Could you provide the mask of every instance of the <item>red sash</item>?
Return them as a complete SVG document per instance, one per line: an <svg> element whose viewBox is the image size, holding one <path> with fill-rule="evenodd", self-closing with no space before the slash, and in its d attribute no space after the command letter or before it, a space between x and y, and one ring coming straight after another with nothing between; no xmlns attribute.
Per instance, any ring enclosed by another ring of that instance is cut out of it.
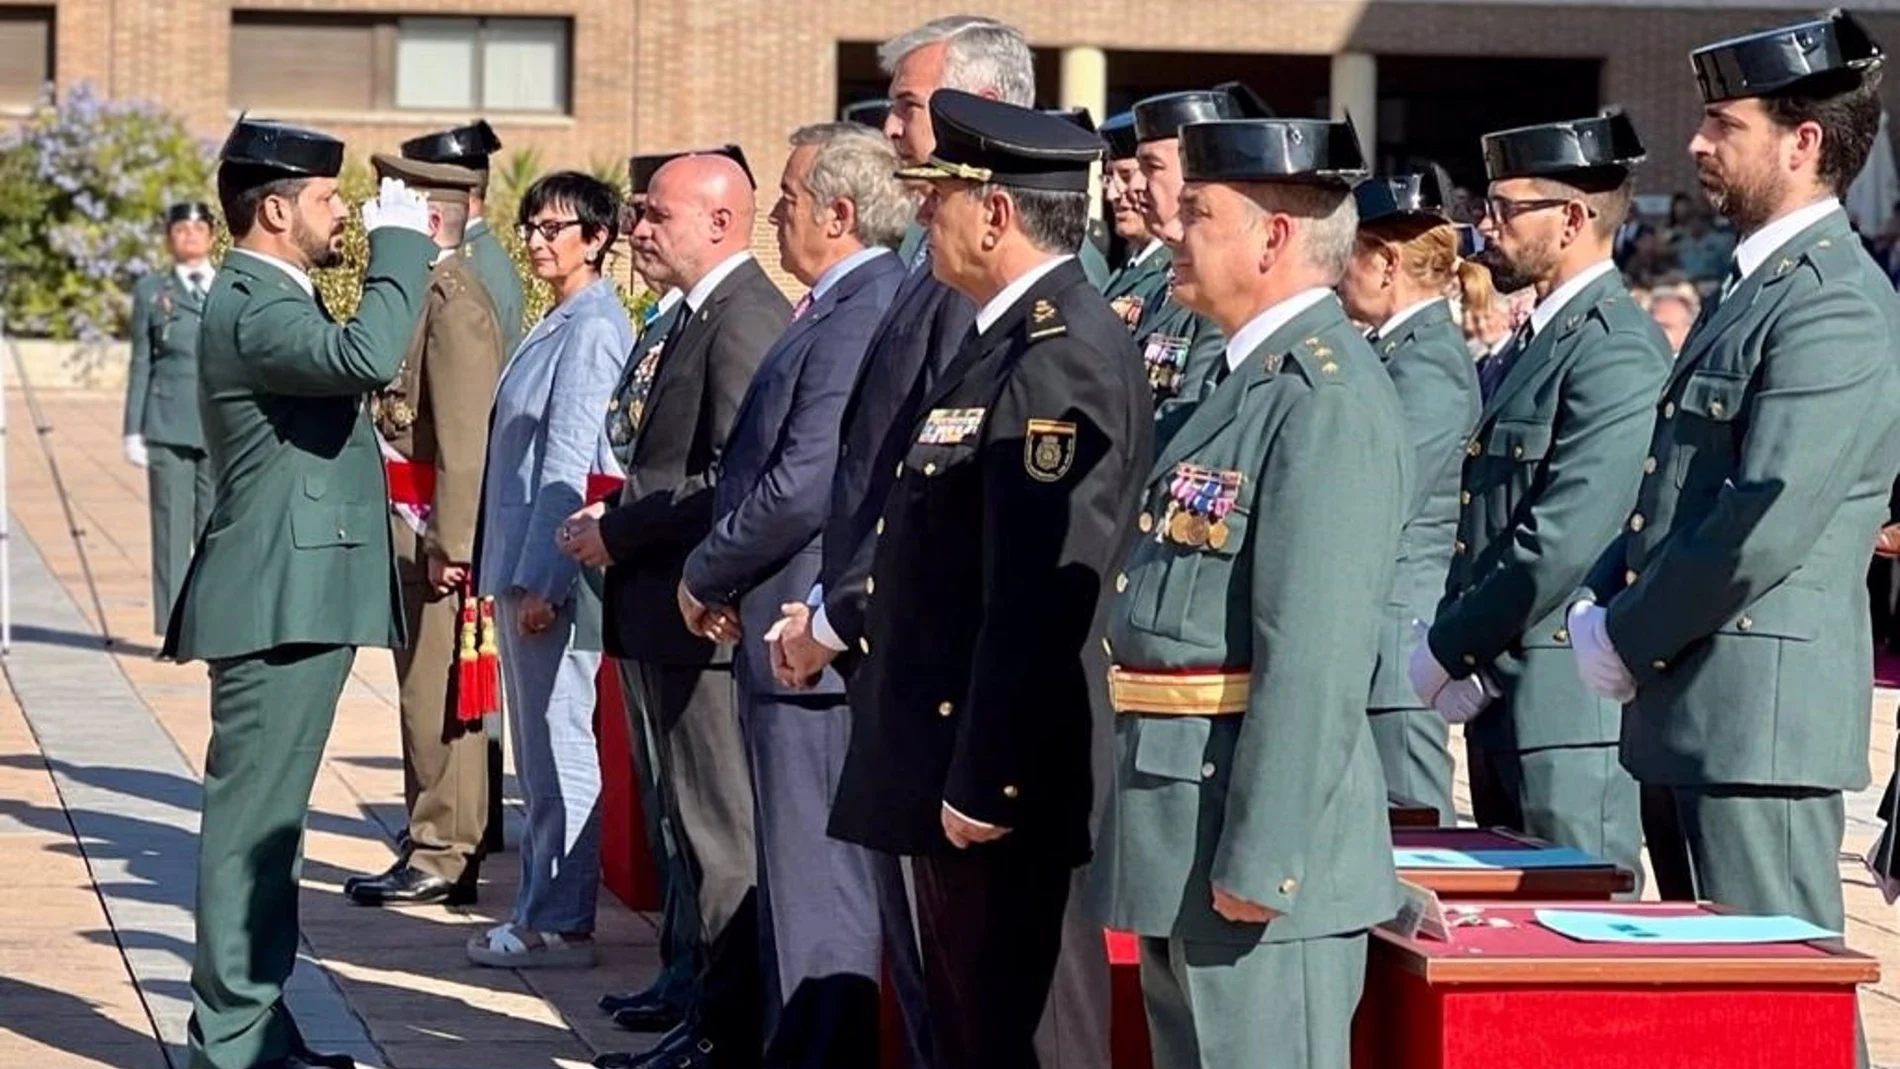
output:
<svg viewBox="0 0 1900 1069"><path fill-rule="evenodd" d="M591 473L587 479L585 493L585 503L590 504L605 501L617 501L625 480L619 476L603 473Z"/></svg>
<svg viewBox="0 0 1900 1069"><path fill-rule="evenodd" d="M436 475L434 467L407 461L385 458L385 468L390 501L395 504L417 507L430 507L433 503Z"/></svg>

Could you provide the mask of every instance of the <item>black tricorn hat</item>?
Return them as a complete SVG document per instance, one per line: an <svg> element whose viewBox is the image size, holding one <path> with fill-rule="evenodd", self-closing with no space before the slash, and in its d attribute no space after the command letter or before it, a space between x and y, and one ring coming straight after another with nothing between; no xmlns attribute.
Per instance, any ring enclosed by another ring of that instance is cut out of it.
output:
<svg viewBox="0 0 1900 1069"><path fill-rule="evenodd" d="M1361 143L1350 119L1337 120L1265 118L1200 122L1183 126L1180 132L1183 174L1187 181L1244 182L1282 182L1350 186L1368 173Z"/></svg>
<svg viewBox="0 0 1900 1069"><path fill-rule="evenodd" d="M1359 223L1363 225L1398 218L1430 218L1446 220L1452 185L1447 174L1437 164L1430 164L1423 172L1400 175L1370 178L1358 184L1354 191Z"/></svg>
<svg viewBox="0 0 1900 1069"><path fill-rule="evenodd" d="M478 119L474 123L409 139L400 145L402 157L426 162L451 164L486 171L489 167L488 157L502 147L502 143L485 119Z"/></svg>
<svg viewBox="0 0 1900 1069"><path fill-rule="evenodd" d="M168 227L182 222L201 221L213 225L215 219L208 204L198 201L185 201L170 205L165 214L165 222Z"/></svg>
<svg viewBox="0 0 1900 1069"><path fill-rule="evenodd" d="M1631 121L1618 109L1608 109L1599 116L1515 128L1483 135L1482 146L1487 176L1490 181L1521 177L1559 177L1581 171L1614 170L1625 172L1645 159L1647 153Z"/></svg>
<svg viewBox="0 0 1900 1069"><path fill-rule="evenodd" d="M885 98L858 101L844 105L840 110L839 116L841 121L856 122L877 129L881 129L892 108L892 102Z"/></svg>
<svg viewBox="0 0 1900 1069"><path fill-rule="evenodd" d="M1767 96L1800 88L1810 79L1822 75L1873 70L1884 62L1884 52L1858 20L1839 8L1807 21L1725 40L1692 51L1690 58L1703 100L1711 104L1739 98Z"/></svg>
<svg viewBox="0 0 1900 1069"><path fill-rule="evenodd" d="M1107 159L1112 160L1128 159L1135 156L1138 145L1132 111L1124 111L1111 116L1100 124L1098 131L1107 144Z"/></svg>
<svg viewBox="0 0 1900 1069"><path fill-rule="evenodd" d="M1214 86L1214 92L1225 92L1231 97L1239 111L1240 118L1270 118L1275 117L1272 109L1260 95L1248 85L1239 81L1227 81Z"/></svg>
<svg viewBox="0 0 1900 1069"><path fill-rule="evenodd" d="M675 159L691 155L722 155L734 161L744 173L749 184L756 190L757 182L741 147L735 143L728 143L720 146L698 149L633 155L629 160L630 192L636 196L648 192L652 179L661 167Z"/></svg>
<svg viewBox="0 0 1900 1069"><path fill-rule="evenodd" d="M309 177L334 178L340 174L344 158L344 142L317 131L268 120L256 120L241 115L227 136L219 155L220 162L256 168L261 172L277 172L269 177L260 176L260 182L280 178Z"/></svg>
<svg viewBox="0 0 1900 1069"><path fill-rule="evenodd" d="M937 145L926 162L898 170L898 177L919 180L957 179L1058 192L1079 192L1088 190L1091 164L1102 157L1105 147L1099 135L1080 126L1067 114L1042 112L945 88L932 94L929 105Z"/></svg>
<svg viewBox="0 0 1900 1069"><path fill-rule="evenodd" d="M1091 133L1099 133L1098 128L1088 108L1084 107L1077 107L1064 109L1050 109L1046 113L1065 119L1080 128Z"/></svg>
<svg viewBox="0 0 1900 1069"><path fill-rule="evenodd" d="M1196 90L1156 95L1139 100L1132 108L1137 141L1142 143L1178 137L1181 128L1191 123L1245 118L1240 105L1229 91L1217 88L1212 90Z"/></svg>

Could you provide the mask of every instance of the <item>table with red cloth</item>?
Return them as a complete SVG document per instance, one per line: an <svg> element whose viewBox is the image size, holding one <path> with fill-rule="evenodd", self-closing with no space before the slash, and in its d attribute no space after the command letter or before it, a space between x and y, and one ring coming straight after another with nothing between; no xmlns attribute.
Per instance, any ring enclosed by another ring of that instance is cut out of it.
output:
<svg viewBox="0 0 1900 1069"><path fill-rule="evenodd" d="M1649 916L1677 916L1719 912L1721 907L1684 903L1460 903L1509 925L1454 926L1450 943L1374 931L1369 952L1367 985L1356 1022L1354 1069L1841 1069L1855 1066L1856 985L1878 979L1878 962L1840 946L1838 942L1714 945L1585 943L1537 925L1532 915L1540 908L1574 908Z"/></svg>

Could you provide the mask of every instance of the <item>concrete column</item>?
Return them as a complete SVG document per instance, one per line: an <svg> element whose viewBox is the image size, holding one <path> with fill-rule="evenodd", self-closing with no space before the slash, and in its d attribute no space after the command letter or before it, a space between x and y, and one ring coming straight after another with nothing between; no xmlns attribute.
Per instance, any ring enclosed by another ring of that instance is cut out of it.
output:
<svg viewBox="0 0 1900 1069"><path fill-rule="evenodd" d="M1094 121L1099 124L1106 116L1107 71L1105 53L1100 47L1073 46L1063 49L1060 59L1060 107L1065 109L1081 107L1087 108ZM1091 218L1101 218L1101 168L1097 166L1091 180Z"/></svg>
<svg viewBox="0 0 1900 1069"><path fill-rule="evenodd" d="M1350 113L1368 161L1376 164L1374 157L1377 144L1377 60L1374 55L1344 51L1331 57L1329 102L1333 120L1341 119Z"/></svg>

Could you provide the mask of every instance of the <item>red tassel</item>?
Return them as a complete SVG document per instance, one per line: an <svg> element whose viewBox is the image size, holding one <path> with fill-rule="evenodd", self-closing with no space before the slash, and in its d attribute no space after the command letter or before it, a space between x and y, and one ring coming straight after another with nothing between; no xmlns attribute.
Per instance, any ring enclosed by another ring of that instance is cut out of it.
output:
<svg viewBox="0 0 1900 1069"><path fill-rule="evenodd" d="M501 691L501 672L495 614L494 598L482 598L480 606L479 685L481 714L499 714L502 708Z"/></svg>
<svg viewBox="0 0 1900 1069"><path fill-rule="evenodd" d="M458 721L464 724L479 724L483 716L480 671L481 662L478 650L478 630L477 599L464 591L461 604L458 639L458 653L456 669L456 713Z"/></svg>

